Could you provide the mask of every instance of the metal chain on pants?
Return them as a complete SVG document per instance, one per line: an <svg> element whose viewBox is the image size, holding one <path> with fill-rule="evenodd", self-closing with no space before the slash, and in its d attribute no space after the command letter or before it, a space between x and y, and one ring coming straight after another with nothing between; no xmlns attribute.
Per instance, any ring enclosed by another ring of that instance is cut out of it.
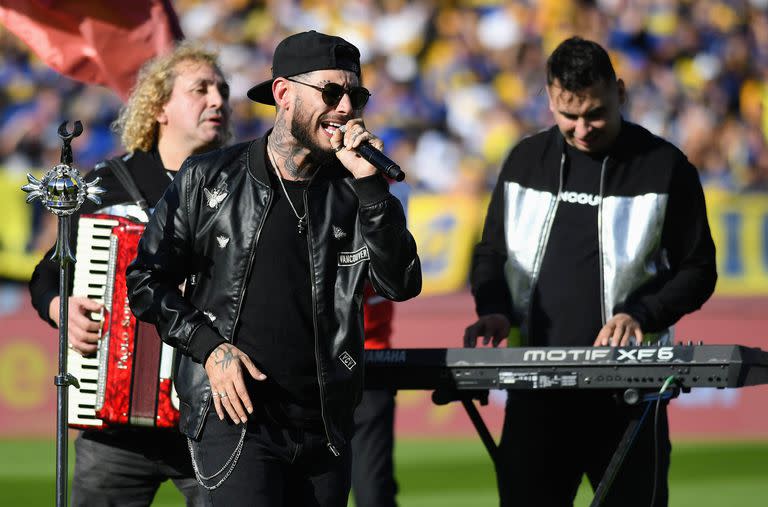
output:
<svg viewBox="0 0 768 507"><path fill-rule="evenodd" d="M241 435L238 443L235 449L225 464L216 472L209 476L203 475L199 470L192 441L188 436L187 440L189 449L194 472L198 483L207 490L213 490L218 488L232 473L239 459L243 446L246 433L246 425L244 424L241 431ZM225 472L226 468L226 472L219 482L211 486L206 485L203 481L207 481L216 477Z"/></svg>

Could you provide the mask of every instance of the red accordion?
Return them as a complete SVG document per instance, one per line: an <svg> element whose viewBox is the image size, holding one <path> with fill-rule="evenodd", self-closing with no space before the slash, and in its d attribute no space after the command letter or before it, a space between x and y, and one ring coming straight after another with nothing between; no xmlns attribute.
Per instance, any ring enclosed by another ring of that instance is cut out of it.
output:
<svg viewBox="0 0 768 507"><path fill-rule="evenodd" d="M69 386L69 427L98 429L115 426L176 427L179 418L178 399L172 384L174 349L161 341L154 326L137 320L128 305L125 271L136 255L138 243L145 225L126 218L109 215L81 215L79 219L73 287L73 295L86 296L104 304L103 314L92 314L92 319L101 320L101 337L96 355L85 357L70 349L68 356L68 372L78 379L80 387Z"/></svg>

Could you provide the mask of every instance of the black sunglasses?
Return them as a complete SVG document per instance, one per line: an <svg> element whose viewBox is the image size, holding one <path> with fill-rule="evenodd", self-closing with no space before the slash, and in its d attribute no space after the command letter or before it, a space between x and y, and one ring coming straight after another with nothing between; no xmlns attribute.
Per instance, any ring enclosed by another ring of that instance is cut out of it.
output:
<svg viewBox="0 0 768 507"><path fill-rule="evenodd" d="M286 80L313 88L321 92L324 103L331 107L336 107L346 92L349 96L353 109L358 110L362 109L367 103L371 95L369 91L365 87L355 86L350 88L346 88L337 83L327 83L322 87L303 82L286 77Z"/></svg>

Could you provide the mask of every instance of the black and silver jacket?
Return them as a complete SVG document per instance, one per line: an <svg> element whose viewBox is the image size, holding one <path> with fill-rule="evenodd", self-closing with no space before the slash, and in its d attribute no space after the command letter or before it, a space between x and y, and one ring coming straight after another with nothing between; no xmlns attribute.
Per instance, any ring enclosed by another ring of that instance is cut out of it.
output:
<svg viewBox="0 0 768 507"><path fill-rule="evenodd" d="M266 137L188 159L155 209L139 245L137 258L127 271L130 306L138 318L156 325L162 339L181 351L175 382L180 401L180 430L191 438L199 438L211 400L210 386L202 362L217 345L234 338L249 277L249 271L273 194L265 161ZM363 384L363 324L361 304L365 280L369 279L380 296L399 301L414 297L421 291L421 269L414 239L407 229L401 203L389 193L387 181L378 175L356 180L340 164L322 169L309 184L305 199L308 220L307 245L309 252L315 331L315 352L323 421L330 450L335 453L347 443L352 412L360 397ZM183 295L178 287L186 281Z"/></svg>
<svg viewBox="0 0 768 507"><path fill-rule="evenodd" d="M603 324L616 313L627 312L639 322L647 340L669 341L672 337L672 326L680 317L701 307L713 292L716 280L715 250L707 220L704 197L697 171L676 147L635 124L623 122L619 137L603 161L598 208L598 228ZM475 249L471 277L478 315L504 313L510 318L514 328L509 345L524 345L528 339L532 297L559 201L563 198L562 188L566 142L556 126L524 140L513 149L504 164L490 203L482 239Z"/></svg>

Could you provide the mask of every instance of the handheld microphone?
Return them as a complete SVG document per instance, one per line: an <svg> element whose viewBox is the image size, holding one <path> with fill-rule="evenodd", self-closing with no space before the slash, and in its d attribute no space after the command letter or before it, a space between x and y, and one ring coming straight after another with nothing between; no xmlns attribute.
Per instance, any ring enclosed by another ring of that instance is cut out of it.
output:
<svg viewBox="0 0 768 507"><path fill-rule="evenodd" d="M355 150L358 154L384 174L398 182L404 180L405 176L399 165L390 159L379 150L367 143L365 143L358 146ZM346 130L346 124L338 128L344 134Z"/></svg>

